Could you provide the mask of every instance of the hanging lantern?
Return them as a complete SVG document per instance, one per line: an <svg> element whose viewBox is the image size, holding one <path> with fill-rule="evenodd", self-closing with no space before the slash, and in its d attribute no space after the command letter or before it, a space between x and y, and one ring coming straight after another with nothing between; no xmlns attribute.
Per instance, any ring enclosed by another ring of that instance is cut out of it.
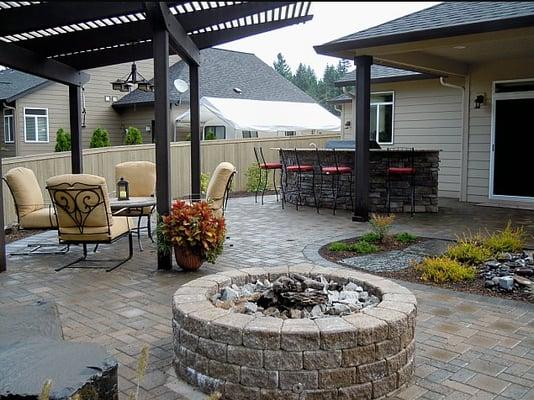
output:
<svg viewBox="0 0 534 400"><path fill-rule="evenodd" d="M117 189L116 191L117 195L117 199L121 201L124 200L129 200L129 184L122 176L119 181L117 183Z"/></svg>

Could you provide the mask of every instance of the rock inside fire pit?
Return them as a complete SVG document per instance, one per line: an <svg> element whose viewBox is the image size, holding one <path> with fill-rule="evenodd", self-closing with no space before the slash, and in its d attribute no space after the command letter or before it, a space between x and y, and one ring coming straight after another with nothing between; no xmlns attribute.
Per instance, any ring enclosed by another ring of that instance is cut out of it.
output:
<svg viewBox="0 0 534 400"><path fill-rule="evenodd" d="M313 319L334 315L346 315L375 306L379 303L379 298L367 291L362 287L352 282L341 284L332 280L328 281L321 275L314 277L309 277L298 274L292 274L288 276L281 276L271 283L268 279L260 280L240 286L234 284L225 287L219 292L212 296L211 300L218 308L230 309L236 312L260 316L263 315L288 319L308 318Z"/></svg>

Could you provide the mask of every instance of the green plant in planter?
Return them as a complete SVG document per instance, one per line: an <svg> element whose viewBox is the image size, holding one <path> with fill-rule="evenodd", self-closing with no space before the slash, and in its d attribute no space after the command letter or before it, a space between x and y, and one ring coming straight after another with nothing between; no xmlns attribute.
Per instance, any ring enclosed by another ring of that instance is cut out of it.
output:
<svg viewBox="0 0 534 400"><path fill-rule="evenodd" d="M508 222L504 230L492 234L483 240L482 245L493 254L496 254L504 252L517 252L522 250L525 244L525 236L523 227L513 228L510 220Z"/></svg>
<svg viewBox="0 0 534 400"><path fill-rule="evenodd" d="M431 281L435 283L456 282L475 279L476 274L476 269L472 267L463 265L458 261L446 256L441 256L439 257L428 257L423 259L420 263L415 265L415 269L420 275L421 280L426 281Z"/></svg>
<svg viewBox="0 0 534 400"><path fill-rule="evenodd" d="M365 241L371 243L375 243L381 241L382 237L378 233L374 232L368 232L363 235L362 235L360 239L361 241Z"/></svg>
<svg viewBox="0 0 534 400"><path fill-rule="evenodd" d="M65 132L63 128L61 128L57 131L56 135L56 139L55 152L70 151L71 149L71 137L70 133Z"/></svg>
<svg viewBox="0 0 534 400"><path fill-rule="evenodd" d="M124 144L127 145L131 145L142 144L143 141L141 132L138 128L132 127L128 127L125 138Z"/></svg>
<svg viewBox="0 0 534 400"><path fill-rule="evenodd" d="M369 254L373 253L378 252L379 248L375 244L362 240L360 240L350 246L350 250L356 252L360 254Z"/></svg>
<svg viewBox="0 0 534 400"><path fill-rule="evenodd" d="M205 173L201 173L201 193L204 194L206 193L208 185L209 185L209 179L210 179L209 175Z"/></svg>
<svg viewBox="0 0 534 400"><path fill-rule="evenodd" d="M407 232L402 232L400 233L399 233L394 236L395 238L398 242L406 244L411 243L417 240L417 236L409 233Z"/></svg>
<svg viewBox="0 0 534 400"><path fill-rule="evenodd" d="M381 241L387 236L392 225L395 219L395 215L393 214L384 215L372 213L369 222L373 230L380 238Z"/></svg>
<svg viewBox="0 0 534 400"><path fill-rule="evenodd" d="M200 201L191 203L181 200L173 202L170 214L162 216L157 228L158 247L163 253L168 253L171 247L187 249L192 253L209 262L214 263L218 256L222 253L226 230L225 220L223 216L217 216L209 206L206 201Z"/></svg>
<svg viewBox="0 0 534 400"><path fill-rule="evenodd" d="M90 148L96 148L107 147L111 146L111 144L107 130L100 128L98 128L93 132L90 143Z"/></svg>
<svg viewBox="0 0 534 400"><path fill-rule="evenodd" d="M247 192L255 192L263 188L260 187L260 178L261 170L258 166L257 164L253 164L248 167L248 168L245 174L247 178L246 187Z"/></svg>
<svg viewBox="0 0 534 400"><path fill-rule="evenodd" d="M331 251L335 252L342 251L350 251L350 244L341 242L334 242L329 245L328 250Z"/></svg>
<svg viewBox="0 0 534 400"><path fill-rule="evenodd" d="M450 246L445 254L447 256L464 264L472 266L476 266L482 264L492 256L491 251L488 249L479 245L472 241L464 239L460 239L456 244Z"/></svg>

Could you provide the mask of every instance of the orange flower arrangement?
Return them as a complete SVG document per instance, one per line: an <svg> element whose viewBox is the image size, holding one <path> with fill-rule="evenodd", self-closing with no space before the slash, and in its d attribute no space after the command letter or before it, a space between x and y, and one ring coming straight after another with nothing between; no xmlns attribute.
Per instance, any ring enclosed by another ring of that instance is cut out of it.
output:
<svg viewBox="0 0 534 400"><path fill-rule="evenodd" d="M203 259L213 263L222 251L226 233L225 217L217 217L211 209L206 201L200 201L191 203L181 200L173 202L170 214L162 217L162 222L160 223L158 239L163 241L162 245L166 247L174 246L188 248Z"/></svg>

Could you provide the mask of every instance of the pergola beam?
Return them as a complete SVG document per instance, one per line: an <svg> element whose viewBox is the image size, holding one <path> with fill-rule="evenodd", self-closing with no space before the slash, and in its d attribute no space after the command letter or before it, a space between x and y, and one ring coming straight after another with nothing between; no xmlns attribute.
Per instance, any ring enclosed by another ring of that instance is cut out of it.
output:
<svg viewBox="0 0 534 400"><path fill-rule="evenodd" d="M89 75L61 62L46 58L34 52L6 42L0 41L0 58L2 65L24 72L64 84L80 86L89 81L90 77Z"/></svg>
<svg viewBox="0 0 534 400"><path fill-rule="evenodd" d="M189 64L199 65L200 61L200 53L198 47L188 35L186 31L172 14L166 4L162 2L152 3L147 1L145 4L147 12L147 16L154 26L164 27L167 32L171 41L171 47L173 47L177 54Z"/></svg>
<svg viewBox="0 0 534 400"><path fill-rule="evenodd" d="M0 24L2 35L10 35L50 28L87 22L102 19L117 17L128 14L132 14L144 12L143 2L99 2L97 3L89 1L78 2L68 1L59 1L57 2L49 2L7 9L0 11Z"/></svg>
<svg viewBox="0 0 534 400"><path fill-rule="evenodd" d="M220 30L208 32L192 36L199 49L202 49L218 45L246 37L293 25L311 20L313 16L304 16L285 20L275 21L258 24Z"/></svg>

